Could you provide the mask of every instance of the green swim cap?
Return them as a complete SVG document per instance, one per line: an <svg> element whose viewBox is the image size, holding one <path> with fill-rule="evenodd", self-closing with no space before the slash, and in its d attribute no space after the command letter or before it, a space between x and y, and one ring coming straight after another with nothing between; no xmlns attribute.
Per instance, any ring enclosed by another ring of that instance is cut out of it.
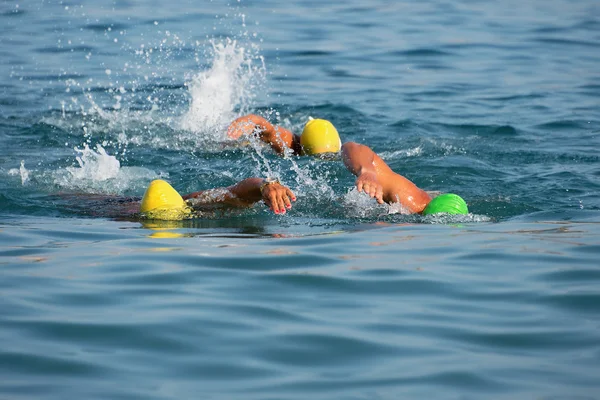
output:
<svg viewBox="0 0 600 400"><path fill-rule="evenodd" d="M422 213L423 215L427 215L439 213L456 214L468 214L468 209L467 205L463 199L459 196L455 194L447 193L438 196L431 200Z"/></svg>

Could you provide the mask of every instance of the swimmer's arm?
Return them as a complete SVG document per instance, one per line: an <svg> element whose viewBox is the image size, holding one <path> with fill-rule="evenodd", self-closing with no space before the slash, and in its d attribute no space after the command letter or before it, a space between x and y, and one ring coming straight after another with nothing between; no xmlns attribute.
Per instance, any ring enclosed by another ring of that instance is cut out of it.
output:
<svg viewBox="0 0 600 400"><path fill-rule="evenodd" d="M378 203L382 204L384 202L383 197L383 186L380 181L377 170L374 163L376 155L369 147L352 142L347 142L342 147L342 155L343 161L348 170L354 174L357 178L355 184L359 192L363 191L372 198L376 199Z"/></svg>
<svg viewBox="0 0 600 400"><path fill-rule="evenodd" d="M215 205L225 205L235 207L248 207L257 202L264 201L267 206L276 213L285 213L285 210L291 208L291 202L296 200L295 196L290 189L278 183L272 183L264 186L265 180L260 178L247 178L234 185L228 187L212 189L192 193L182 196L184 200L188 200L191 205L195 207Z"/></svg>
<svg viewBox="0 0 600 400"><path fill-rule="evenodd" d="M403 176L392 171L386 163L374 152L367 146L350 142L342 146L342 153L344 162L346 166L353 174L357 176L356 184L358 192L363 191L373 198L377 199L378 203L399 203L406 207L410 212L415 213L421 212L431 200L431 197L423 190L419 188L411 181Z"/></svg>
<svg viewBox="0 0 600 400"><path fill-rule="evenodd" d="M251 114L238 118L231 123L227 131L227 135L231 138L236 139L244 135L251 135L257 132L261 141L269 144L273 150L279 154L284 154L286 149L291 149L296 154L300 154L300 142L299 137L283 127L273 125L269 121L262 117L254 114Z"/></svg>

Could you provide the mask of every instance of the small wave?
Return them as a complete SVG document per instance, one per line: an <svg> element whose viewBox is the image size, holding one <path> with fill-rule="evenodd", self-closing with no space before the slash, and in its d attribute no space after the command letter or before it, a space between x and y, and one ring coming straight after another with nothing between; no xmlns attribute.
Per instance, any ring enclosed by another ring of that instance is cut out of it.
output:
<svg viewBox="0 0 600 400"><path fill-rule="evenodd" d="M513 136L519 134L516 128L510 125L487 125L465 124L435 124L444 130L448 130L452 132L464 134L468 134L472 135L483 136L491 135L496 136L500 135L505 136Z"/></svg>
<svg viewBox="0 0 600 400"><path fill-rule="evenodd" d="M454 53L446 51L430 48L415 48L413 49L403 50L397 51L393 51L389 53L395 56L412 57L432 57L449 56L454 55Z"/></svg>
<svg viewBox="0 0 600 400"><path fill-rule="evenodd" d="M84 46L80 45L78 46L68 46L52 47L48 47L38 48L34 51L41 54L49 54L72 53L88 53L93 52L97 49L91 46Z"/></svg>
<svg viewBox="0 0 600 400"><path fill-rule="evenodd" d="M549 130L561 131L565 130L582 129L586 129L586 124L584 121L568 120L557 120L549 122L544 123L534 126L538 129Z"/></svg>
<svg viewBox="0 0 600 400"><path fill-rule="evenodd" d="M571 46L578 46L594 48L600 48L600 42L595 42L579 40L566 39L550 38L535 38L534 41L542 43L573 47Z"/></svg>
<svg viewBox="0 0 600 400"><path fill-rule="evenodd" d="M91 23L83 25L83 29L89 30L95 32L104 32L114 30L116 31L128 29L130 25L119 23L102 24L100 23Z"/></svg>

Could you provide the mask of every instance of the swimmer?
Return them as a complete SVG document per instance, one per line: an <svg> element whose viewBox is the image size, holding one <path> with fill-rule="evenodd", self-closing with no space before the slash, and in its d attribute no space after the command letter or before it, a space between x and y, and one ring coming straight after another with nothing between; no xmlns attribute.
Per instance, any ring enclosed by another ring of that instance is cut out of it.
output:
<svg viewBox="0 0 600 400"><path fill-rule="evenodd" d="M437 196L433 198L429 193L419 188L410 180L395 172L371 149L365 145L349 142L342 146L342 158L346 168L357 177L355 184L358 191L363 192L375 199L378 203L399 204L410 213L419 213L426 215L438 213L459 214L468 214L468 209L466 204L460 196L448 193Z"/></svg>
<svg viewBox="0 0 600 400"><path fill-rule="evenodd" d="M227 131L227 135L233 139L237 139L245 135L257 135L260 140L270 145L273 150L280 155L284 155L286 151L291 150L293 155L315 155L336 154L340 151L341 145L341 141L338 132L332 123L326 120L320 119L310 119L305 126L301 135L297 135L285 128L271 124L268 120L258 115L250 114L236 119L230 125Z"/></svg>
<svg viewBox="0 0 600 400"><path fill-rule="evenodd" d="M74 199L73 204L79 205L75 209L90 215L129 219L181 220L193 217L194 213L221 208L242 208L249 207L258 202L262 201L276 214L285 214L291 207L296 198L292 191L275 179L247 178L230 187L216 188L191 193L181 196L170 184L163 180L155 180L150 183L143 197L119 197L104 195L62 194L58 196L64 200ZM87 202L81 202L82 197L86 198Z"/></svg>

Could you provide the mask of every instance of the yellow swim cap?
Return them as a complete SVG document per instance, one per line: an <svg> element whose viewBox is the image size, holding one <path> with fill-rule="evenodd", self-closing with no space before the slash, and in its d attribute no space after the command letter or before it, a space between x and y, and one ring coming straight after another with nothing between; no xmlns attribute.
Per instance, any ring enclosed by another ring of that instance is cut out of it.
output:
<svg viewBox="0 0 600 400"><path fill-rule="evenodd" d="M311 119L305 126L301 136L300 142L304 152L309 155L323 153L334 152L339 152L341 148L341 141L338 132L332 123L326 120L320 119Z"/></svg>
<svg viewBox="0 0 600 400"><path fill-rule="evenodd" d="M144 213L147 218L163 220L182 220L190 214L190 210L181 196L170 184L163 180L154 180L149 185L142 199L140 208L140 212Z"/></svg>

